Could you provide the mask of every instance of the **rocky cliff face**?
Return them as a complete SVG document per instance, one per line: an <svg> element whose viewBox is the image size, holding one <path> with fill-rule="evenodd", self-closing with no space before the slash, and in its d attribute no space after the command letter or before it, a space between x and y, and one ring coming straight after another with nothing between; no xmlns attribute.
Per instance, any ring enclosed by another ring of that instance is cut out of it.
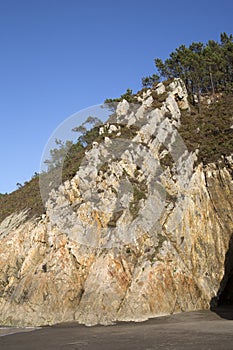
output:
<svg viewBox="0 0 233 350"><path fill-rule="evenodd" d="M75 320L88 325L109 324L118 320L129 320L140 321L159 315L209 308L211 300L218 297L224 288L232 268L228 253L233 230L232 175L233 165L231 157L226 157L221 163L204 166L197 163L197 153L189 153L179 133L181 109L189 109L185 87L180 80L176 80L169 85L159 84L155 90L147 90L138 98L139 105L131 105L126 101L120 102L111 120L98 131L104 135L104 143L93 143L75 177L51 192L46 208L46 213L43 217L27 221L25 212L13 215L4 220L0 226L0 324L41 325ZM128 129L133 130L130 139L125 136Z"/></svg>

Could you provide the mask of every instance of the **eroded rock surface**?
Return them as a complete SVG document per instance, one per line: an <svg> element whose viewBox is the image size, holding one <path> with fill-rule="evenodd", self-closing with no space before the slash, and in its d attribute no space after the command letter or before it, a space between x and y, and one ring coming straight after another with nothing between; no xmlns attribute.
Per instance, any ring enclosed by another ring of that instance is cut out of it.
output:
<svg viewBox="0 0 233 350"><path fill-rule="evenodd" d="M113 121L100 128L100 133L107 134L103 143L94 143L92 149L86 152L86 157L74 178L52 191L46 206L46 216L27 221L24 213L8 217L0 226L0 323L16 325L42 325L75 320L88 325L109 324L118 320L131 320L140 321L159 315L209 308L211 300L221 292L221 282L225 273L225 260L233 230L232 177L232 157L225 158L225 164L210 164L204 167L197 163L196 153L189 153L179 133L181 109L188 109L187 94L183 83L178 79L167 87L160 83L152 95L150 88L138 98L139 106L133 108L127 101L119 102ZM134 136L129 139L123 136L124 128L135 128ZM156 95L165 97L159 108L155 108Z"/></svg>

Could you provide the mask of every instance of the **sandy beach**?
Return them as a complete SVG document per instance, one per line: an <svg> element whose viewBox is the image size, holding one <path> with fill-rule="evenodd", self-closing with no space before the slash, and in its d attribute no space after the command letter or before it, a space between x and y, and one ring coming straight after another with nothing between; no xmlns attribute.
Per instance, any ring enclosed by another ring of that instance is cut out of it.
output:
<svg viewBox="0 0 233 350"><path fill-rule="evenodd" d="M101 350L105 349L118 350L152 350L156 349L169 350L197 349L206 350L232 350L233 346L233 316L232 309L221 308L217 313L209 311L199 311L155 318L142 323L137 323L129 322L125 323L121 322L113 326L102 326L88 327L74 323L61 324L49 327L45 327L32 331L23 333L19 328L17 333L0 337L0 349L3 350L92 350Z"/></svg>
<svg viewBox="0 0 233 350"><path fill-rule="evenodd" d="M11 335L17 333L23 333L33 331L37 329L39 329L39 327L36 328L32 327L25 328L17 327L6 327L2 326L2 328L0 325L0 337L8 335Z"/></svg>

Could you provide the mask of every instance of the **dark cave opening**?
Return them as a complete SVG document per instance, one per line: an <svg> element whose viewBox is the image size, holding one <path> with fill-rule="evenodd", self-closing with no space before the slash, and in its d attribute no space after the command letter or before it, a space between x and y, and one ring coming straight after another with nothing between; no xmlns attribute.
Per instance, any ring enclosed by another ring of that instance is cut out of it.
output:
<svg viewBox="0 0 233 350"><path fill-rule="evenodd" d="M225 287L219 296L218 303L217 301L218 306L225 305L232 305L233 307L233 271L232 271L228 274L228 278Z"/></svg>
<svg viewBox="0 0 233 350"><path fill-rule="evenodd" d="M228 250L226 254L224 268L224 275L222 281L221 281L219 290L216 297L213 298L210 303L210 309L218 314L222 317L228 319L233 319L233 236L232 234L229 244Z"/></svg>

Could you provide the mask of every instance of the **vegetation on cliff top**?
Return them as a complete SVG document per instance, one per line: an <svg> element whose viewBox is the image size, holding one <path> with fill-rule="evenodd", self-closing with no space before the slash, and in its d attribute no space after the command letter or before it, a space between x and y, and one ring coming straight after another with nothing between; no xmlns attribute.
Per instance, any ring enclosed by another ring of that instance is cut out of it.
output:
<svg viewBox="0 0 233 350"><path fill-rule="evenodd" d="M196 94L200 98L201 94L210 92L214 95L216 91L233 91L233 36L225 33L221 33L219 42L210 39L206 45L200 42L194 42L188 47L182 45L169 55L171 56L163 62L160 58L155 59L155 65L161 77L167 79L176 77L180 78L184 81L189 94L192 95Z"/></svg>

